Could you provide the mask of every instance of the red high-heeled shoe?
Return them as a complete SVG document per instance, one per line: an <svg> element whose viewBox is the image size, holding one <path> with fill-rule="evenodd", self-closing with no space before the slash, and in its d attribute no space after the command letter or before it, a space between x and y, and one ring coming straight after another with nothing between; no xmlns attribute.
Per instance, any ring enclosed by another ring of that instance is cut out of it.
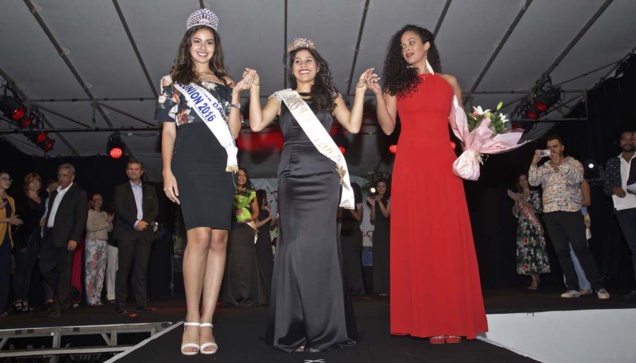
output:
<svg viewBox="0 0 636 363"><path fill-rule="evenodd" d="M445 337L442 335L438 336L434 336L429 338L430 345L431 344L445 344L446 342Z"/></svg>
<svg viewBox="0 0 636 363"><path fill-rule="evenodd" d="M456 344L461 342L462 338L463 337L457 336L446 336L445 339L446 343L451 344Z"/></svg>

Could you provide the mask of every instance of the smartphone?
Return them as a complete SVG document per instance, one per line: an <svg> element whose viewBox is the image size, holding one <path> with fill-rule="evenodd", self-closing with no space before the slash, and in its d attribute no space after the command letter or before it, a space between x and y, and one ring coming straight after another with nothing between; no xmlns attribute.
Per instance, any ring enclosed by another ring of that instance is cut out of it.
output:
<svg viewBox="0 0 636 363"><path fill-rule="evenodd" d="M542 158L545 157L549 157L551 153L550 150L546 149L544 150L540 150L539 156Z"/></svg>

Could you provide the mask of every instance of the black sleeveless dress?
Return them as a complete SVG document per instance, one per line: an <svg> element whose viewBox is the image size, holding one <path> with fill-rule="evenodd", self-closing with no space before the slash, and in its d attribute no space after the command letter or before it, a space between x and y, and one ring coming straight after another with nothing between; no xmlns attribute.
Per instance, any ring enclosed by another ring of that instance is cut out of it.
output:
<svg viewBox="0 0 636 363"><path fill-rule="evenodd" d="M320 153L310 141L282 101L280 125L285 140L278 169L279 229L266 334L266 342L284 351L291 352L303 345L307 348L324 350L335 345L346 344L357 335L350 300L346 297L338 235L336 215L340 196L340 184L335 163ZM319 109L316 114L325 129L329 130L333 121L331 113Z"/></svg>
<svg viewBox="0 0 636 363"><path fill-rule="evenodd" d="M171 86L163 86L155 116L156 122L177 122L177 131L174 147L172 163L172 170L177 182L184 222L187 230L198 227L206 227L227 230L231 229L232 206L235 189L231 173L225 171L227 162L227 154L225 150L195 111L187 105L185 98L178 90ZM223 105L226 120L230 112L231 88L222 84L205 82L201 85Z"/></svg>

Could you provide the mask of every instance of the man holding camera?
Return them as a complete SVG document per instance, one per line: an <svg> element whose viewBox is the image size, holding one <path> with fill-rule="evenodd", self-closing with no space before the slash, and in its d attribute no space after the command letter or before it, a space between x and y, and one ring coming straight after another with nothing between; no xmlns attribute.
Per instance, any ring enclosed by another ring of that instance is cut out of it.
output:
<svg viewBox="0 0 636 363"><path fill-rule="evenodd" d="M535 186L541 185L543 190L543 209L545 226L554 246L566 279L567 291L562 294L561 298L576 298L580 296L578 280L569 250L569 244L571 244L587 278L590 282L599 299L609 299L611 295L604 289L602 279L587 245L586 239L584 218L580 211L582 199L581 184L583 180L583 167L581 163L573 158L563 156L564 146L559 136L553 135L547 138L547 144L550 160L538 167L541 156L541 150L536 150L529 170L528 177L530 185Z"/></svg>

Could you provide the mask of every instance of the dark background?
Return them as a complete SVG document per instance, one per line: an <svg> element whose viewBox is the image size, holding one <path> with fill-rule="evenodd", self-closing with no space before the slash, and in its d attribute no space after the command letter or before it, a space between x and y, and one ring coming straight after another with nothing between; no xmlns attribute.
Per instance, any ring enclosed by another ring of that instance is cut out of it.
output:
<svg viewBox="0 0 636 363"><path fill-rule="evenodd" d="M510 153L489 156L482 167L479 182L464 182L478 258L482 283L486 288L517 286L528 283L528 278L516 275L516 232L517 222L511 212L512 202L507 196L506 189L514 189L517 176L528 168L535 149L545 149L545 140L536 140ZM566 154L572 156L582 162L592 160L603 166L608 159L619 154L618 139L622 131L636 130L636 60L632 59L621 66L618 72L620 77L610 78L588 92L586 102L576 107L567 117L584 116L587 109L587 121L562 121L548 133L558 133L564 140ZM40 174L45 182L55 178L57 166L66 162L73 164L77 170L76 181L89 195L97 192L104 196L106 210L111 210L113 186L127 180L125 172L127 159L115 160L105 156L49 158L35 157L23 154L6 141L0 139L0 169L8 171L15 181L9 194L14 196L22 192L22 180L28 172L34 171ZM629 250L623 238L614 215L611 198L603 194L600 174L588 174L592 187L592 205L589 209L592 221L592 238L590 246L608 288L630 287L634 284ZM166 228L159 239L154 243L149 270L149 295L154 296L165 296L170 294L172 241L170 228ZM160 201L161 211L159 222L168 227L172 225L174 207L166 201L161 185L155 185ZM552 273L541 278L548 284L561 285L562 277L558 262L550 244L549 248ZM180 277L175 277L175 284L179 285Z"/></svg>

